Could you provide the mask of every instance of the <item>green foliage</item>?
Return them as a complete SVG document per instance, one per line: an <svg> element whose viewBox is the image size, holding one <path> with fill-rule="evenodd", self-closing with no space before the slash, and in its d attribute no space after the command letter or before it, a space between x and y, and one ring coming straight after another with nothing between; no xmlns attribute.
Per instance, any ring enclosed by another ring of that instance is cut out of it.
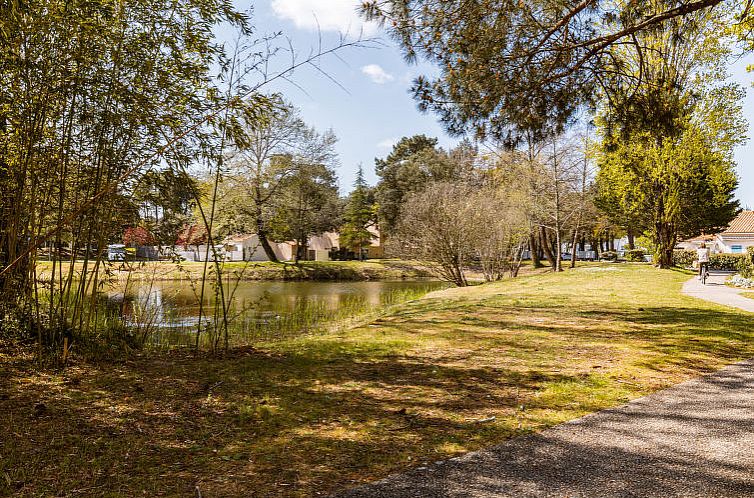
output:
<svg viewBox="0 0 754 498"><path fill-rule="evenodd" d="M679 250L681 249L673 251L672 265L677 267L686 268L691 267L697 259L697 255L695 250Z"/></svg>
<svg viewBox="0 0 754 498"><path fill-rule="evenodd" d="M618 257L618 253L614 251L605 251L600 254L600 259L603 260L613 261L617 261Z"/></svg>
<svg viewBox="0 0 754 498"><path fill-rule="evenodd" d="M278 208L269 223L271 236L277 240L296 240L298 249L294 259L305 259L304 249L310 236L323 233L339 226L342 208L338 194L337 178L333 169L324 162L312 162L306 158L297 158L287 157L280 160L290 161L290 173L282 180L276 193L278 197L277 204ZM329 132L322 136L322 140L335 144L335 137Z"/></svg>
<svg viewBox="0 0 754 498"><path fill-rule="evenodd" d="M717 86L724 77L722 68L731 51L720 37L721 19L710 12L704 12L668 23L662 29L641 35L636 41L648 49L639 58L631 48L619 47L613 50L617 66L624 64L636 68L637 73L629 77L618 72L605 87L603 108L598 120L601 134L597 182L599 187L598 204L615 223L652 235L656 261L663 267L671 265L673 247L678 238L719 231L732 220L739 208L733 194L737 186L733 149L745 140L747 126L741 111L742 89L734 85ZM695 37L694 46L686 42L687 37ZM637 86L635 78L639 73L642 79Z"/></svg>
<svg viewBox="0 0 754 498"><path fill-rule="evenodd" d="M437 147L437 139L419 135L403 137L393 148L389 155L384 159L375 159L375 170L380 179L375 192L381 230L388 234L393 232L400 216L402 207L411 193L420 192L431 182L442 181L451 181L463 176L464 170L470 165L463 158L472 156L474 150L469 144L463 143L450 154Z"/></svg>
<svg viewBox="0 0 754 498"><path fill-rule="evenodd" d="M108 242L120 237L123 227L133 223L134 204L127 197L151 168L183 171L188 164L216 159L218 121L207 122L229 104L218 87L228 75L229 59L213 34L220 23L248 34L250 30L247 16L236 11L229 0L133 0L127 1L52 0L0 3L0 206L0 268L13 267L0 277L0 301L32 309L35 298L34 257L28 242L48 238L47 250L56 258L87 257L91 263L77 280L58 272L48 308L50 334L40 334L42 342L59 343L62 331L69 323L81 328L96 326L83 307L84 295L94 296L100 288L96 280L102 277L100 256ZM149 182L159 187L173 187L162 182Z"/></svg>
<svg viewBox="0 0 754 498"><path fill-rule="evenodd" d="M633 262L645 262L645 253L643 249L633 249L625 251L625 256L626 261Z"/></svg>
<svg viewBox="0 0 754 498"><path fill-rule="evenodd" d="M163 170L148 170L137 182L132 193L133 200L139 205L139 212L142 222L153 236L156 242L162 245L170 245L174 244L181 230L192 222L192 209L200 197L200 190L197 180L185 172L174 168L168 168Z"/></svg>
<svg viewBox="0 0 754 498"><path fill-rule="evenodd" d="M363 167L359 165L354 191L349 195L343 215L344 223L340 229L340 245L355 252L359 261L362 257L362 248L369 245L374 235L368 230L369 226L374 225L376 218L374 196L372 191L364 180Z"/></svg>
<svg viewBox="0 0 754 498"><path fill-rule="evenodd" d="M522 137L538 140L548 133L561 130L585 104L592 103L600 88L615 74L630 72L636 67L628 64L613 65L612 47L617 46L631 50L641 49L640 57L649 55L654 47L643 46L636 38L637 33L658 31L682 16L690 18L699 11L720 18L724 27L734 21L726 2L740 13L741 6L721 0L682 2L666 0L622 1L596 0L582 2L543 0L520 1L466 0L367 0L362 7L368 17L383 20L388 31L399 43L409 59L422 57L437 67L436 76L417 78L412 89L421 109L435 111L451 133L459 135L470 131L512 144ZM697 44L698 39L681 35L686 45Z"/></svg>
<svg viewBox="0 0 754 498"><path fill-rule="evenodd" d="M708 266L710 270L732 271L741 271L742 265L746 265L747 261L750 261L751 255L743 254L721 253L710 254L709 264ZM675 267L688 268L693 266L697 260L697 252L694 250L674 250L672 262Z"/></svg>
<svg viewBox="0 0 754 498"><path fill-rule="evenodd" d="M719 254L710 254L709 269L714 270L734 271L738 271L742 264L745 264L747 258L746 254L717 253Z"/></svg>
<svg viewBox="0 0 754 498"><path fill-rule="evenodd" d="M754 246L749 246L751 247L747 247L747 251L744 256L740 260L737 269L739 274L746 279L750 279L754 278Z"/></svg>

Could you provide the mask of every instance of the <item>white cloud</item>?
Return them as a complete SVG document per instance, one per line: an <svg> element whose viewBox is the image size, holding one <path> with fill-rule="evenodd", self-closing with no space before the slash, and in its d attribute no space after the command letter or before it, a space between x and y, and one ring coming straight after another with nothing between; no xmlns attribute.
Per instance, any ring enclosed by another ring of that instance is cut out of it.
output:
<svg viewBox="0 0 754 498"><path fill-rule="evenodd" d="M280 18L292 21L297 28L312 30L335 31L353 36L357 36L361 34L365 36L374 36L378 30L378 23L365 21L359 16L358 9L361 2L357 0L272 0L271 6L275 14Z"/></svg>
<svg viewBox="0 0 754 498"><path fill-rule="evenodd" d="M394 76L388 73L380 66L376 64L370 64L362 67L361 69L362 73L366 75L375 83L379 84L383 84L394 80Z"/></svg>
<svg viewBox="0 0 754 498"><path fill-rule="evenodd" d="M389 149L393 147L398 141L398 138L393 137L382 140L377 145L377 147L381 149Z"/></svg>

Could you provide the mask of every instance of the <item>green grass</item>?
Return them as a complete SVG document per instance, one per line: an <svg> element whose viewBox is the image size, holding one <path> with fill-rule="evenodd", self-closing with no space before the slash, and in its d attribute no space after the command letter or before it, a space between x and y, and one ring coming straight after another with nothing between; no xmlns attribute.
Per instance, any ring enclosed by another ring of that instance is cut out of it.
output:
<svg viewBox="0 0 754 498"><path fill-rule="evenodd" d="M222 358L177 351L133 357L118 364L76 364L64 372L37 372L28 353L7 350L0 359L0 416L0 442L0 466L0 493L27 496L73 494L100 496L166 495L187 496L197 484L206 496L310 496L379 478L396 471L487 446L629 400L754 355L752 315L681 295L679 289L690 273L657 270L645 264L593 265L560 274L534 275L494 284L441 291L394 309L391 313L361 327L326 334L309 335L230 352ZM44 402L44 411L33 407Z"/></svg>

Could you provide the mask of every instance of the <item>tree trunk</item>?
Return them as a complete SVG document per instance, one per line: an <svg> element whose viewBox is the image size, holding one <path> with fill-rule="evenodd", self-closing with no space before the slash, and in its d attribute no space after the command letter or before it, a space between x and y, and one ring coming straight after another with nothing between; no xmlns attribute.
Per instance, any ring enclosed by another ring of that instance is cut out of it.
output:
<svg viewBox="0 0 754 498"><path fill-rule="evenodd" d="M550 246L550 241L547 233L547 229L543 226L540 226L540 244L544 252L545 256L552 267L553 271L557 270L556 262Z"/></svg>
<svg viewBox="0 0 754 498"><path fill-rule="evenodd" d="M674 226L670 223L659 222L655 224L655 241L657 248L657 252L656 256L658 266L664 269L672 267L673 261L673 249L675 245L675 238L676 238Z"/></svg>
<svg viewBox="0 0 754 498"><path fill-rule="evenodd" d="M537 243L537 239L534 234L534 231L532 230L529 235L529 246L532 262L533 268L542 268L543 266L540 259L539 254L539 248Z"/></svg>
<svg viewBox="0 0 754 498"><path fill-rule="evenodd" d="M279 262L279 261L271 245L265 232L261 231L257 233L260 243L269 261L274 262Z"/></svg>
<svg viewBox="0 0 754 498"><path fill-rule="evenodd" d="M255 213L257 233L258 239L269 261L278 262L278 258L270 244L263 217L261 205L261 192L257 185L255 192L256 197L255 204Z"/></svg>
<svg viewBox="0 0 754 498"><path fill-rule="evenodd" d="M563 271L562 264L562 250L561 237L560 230L555 230L555 261L556 259L555 271L561 272Z"/></svg>
<svg viewBox="0 0 754 498"><path fill-rule="evenodd" d="M578 231L574 229L573 233L572 242L571 259L570 264L570 268L575 268L576 266L577 257Z"/></svg>
<svg viewBox="0 0 754 498"><path fill-rule="evenodd" d="M627 249L631 250L635 249L635 238L633 230L631 227L627 227L627 237L628 241L627 245Z"/></svg>

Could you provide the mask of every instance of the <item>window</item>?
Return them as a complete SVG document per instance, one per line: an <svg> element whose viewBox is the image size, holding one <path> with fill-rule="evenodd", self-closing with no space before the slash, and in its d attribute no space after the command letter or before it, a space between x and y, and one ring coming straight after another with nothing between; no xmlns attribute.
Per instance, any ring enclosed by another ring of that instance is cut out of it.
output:
<svg viewBox="0 0 754 498"><path fill-rule="evenodd" d="M743 251L743 249L741 245L732 245L731 247L732 253L742 253Z"/></svg>

